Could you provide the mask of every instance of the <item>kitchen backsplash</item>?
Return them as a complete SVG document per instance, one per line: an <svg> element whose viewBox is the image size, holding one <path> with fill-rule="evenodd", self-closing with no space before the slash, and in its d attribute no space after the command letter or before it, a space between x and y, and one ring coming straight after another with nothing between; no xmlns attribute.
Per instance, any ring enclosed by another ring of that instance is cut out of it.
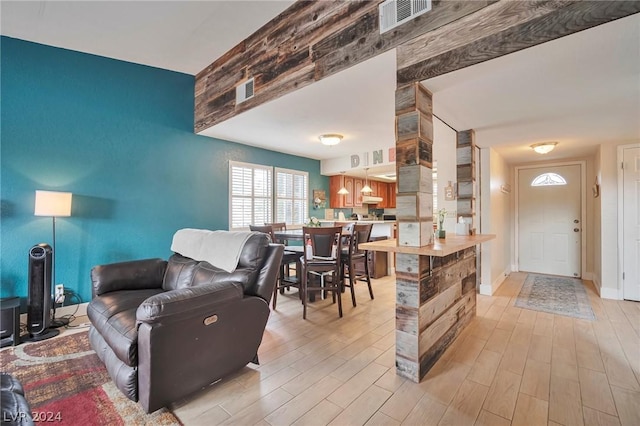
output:
<svg viewBox="0 0 640 426"><path fill-rule="evenodd" d="M367 207L357 207L355 208L329 209L325 209L325 214L324 219L328 220L337 219L339 218L339 213L342 212L347 220L349 220L352 214L357 214L366 215L371 218L371 217L375 216L378 218L382 218L383 214L392 214L392 215L396 213L396 209L371 209Z"/></svg>

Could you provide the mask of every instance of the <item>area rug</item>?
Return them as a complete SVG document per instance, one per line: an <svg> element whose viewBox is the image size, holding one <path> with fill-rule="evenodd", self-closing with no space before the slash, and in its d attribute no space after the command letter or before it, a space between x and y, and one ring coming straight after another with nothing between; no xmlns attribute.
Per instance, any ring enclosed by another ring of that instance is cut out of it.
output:
<svg viewBox="0 0 640 426"><path fill-rule="evenodd" d="M590 320L595 320L595 316L591 307L588 296L580 279L536 274L529 274L524 283L522 289L515 302L515 306L527 309Z"/></svg>
<svg viewBox="0 0 640 426"><path fill-rule="evenodd" d="M34 413L34 417L44 419L55 419L56 424L73 425L177 425L181 424L172 413L164 408L151 414L146 414L138 404L128 399L115 387L102 363L94 351L90 348L87 331L82 331L35 343L26 343L0 351L0 369L13 375L21 382L25 390L25 395Z"/></svg>

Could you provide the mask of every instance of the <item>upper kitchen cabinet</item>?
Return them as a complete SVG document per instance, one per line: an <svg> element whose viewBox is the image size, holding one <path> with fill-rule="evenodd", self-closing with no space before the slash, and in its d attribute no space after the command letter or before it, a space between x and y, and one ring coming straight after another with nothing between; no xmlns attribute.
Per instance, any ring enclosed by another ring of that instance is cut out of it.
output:
<svg viewBox="0 0 640 426"><path fill-rule="evenodd" d="M350 208L354 207L354 177L339 175L341 176L330 176L330 195L329 200L330 208ZM345 195L341 195L337 193L342 187L346 188L349 193Z"/></svg>
<svg viewBox="0 0 640 426"><path fill-rule="evenodd" d="M361 191L365 184L365 179L342 175L340 176L330 176L330 201L329 199L330 208L350 208L363 206L363 194ZM372 191L369 195L382 198L382 201L374 206L379 209L386 208L396 208L396 184L377 181L368 180L367 184L371 187ZM338 194L338 191L344 186L349 193L345 195Z"/></svg>
<svg viewBox="0 0 640 426"><path fill-rule="evenodd" d="M353 197L354 201L353 207L360 207L364 204L362 202L363 200L363 196L362 191L361 191L364 186L364 181L361 179L357 178L353 178L354 184L354 193Z"/></svg>
<svg viewBox="0 0 640 426"><path fill-rule="evenodd" d="M387 186L387 192L386 199L387 199L385 207L388 208L396 208L396 183L389 183L385 186Z"/></svg>

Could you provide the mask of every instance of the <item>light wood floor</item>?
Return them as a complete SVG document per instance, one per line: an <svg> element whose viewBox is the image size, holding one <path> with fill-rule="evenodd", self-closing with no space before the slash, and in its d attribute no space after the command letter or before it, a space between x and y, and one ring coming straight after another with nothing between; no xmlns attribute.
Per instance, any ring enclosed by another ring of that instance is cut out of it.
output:
<svg viewBox="0 0 640 426"><path fill-rule="evenodd" d="M352 307L347 292L344 298L345 316L339 320L336 307L327 300L314 303L308 313L308 321L302 320L302 308L295 292L278 298L278 310L272 312L259 353L261 365L247 367L236 374L174 405L172 411L186 425L216 424L257 425L499 425L640 425L640 303L599 299L590 281L585 283L597 320L589 321L517 308L512 306L527 274L513 272L494 297L478 296L477 316L423 380L417 384L396 376L394 364L395 319L395 282L392 276L374 281L375 300L370 301L364 283L357 286L357 308Z"/></svg>

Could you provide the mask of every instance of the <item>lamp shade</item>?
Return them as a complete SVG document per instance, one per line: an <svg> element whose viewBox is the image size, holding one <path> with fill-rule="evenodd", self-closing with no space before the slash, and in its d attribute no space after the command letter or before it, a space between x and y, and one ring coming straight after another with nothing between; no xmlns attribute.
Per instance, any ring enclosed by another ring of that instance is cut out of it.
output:
<svg viewBox="0 0 640 426"><path fill-rule="evenodd" d="M66 192L47 191L35 190L35 205L34 216L42 216L65 217L71 216L72 193Z"/></svg>

